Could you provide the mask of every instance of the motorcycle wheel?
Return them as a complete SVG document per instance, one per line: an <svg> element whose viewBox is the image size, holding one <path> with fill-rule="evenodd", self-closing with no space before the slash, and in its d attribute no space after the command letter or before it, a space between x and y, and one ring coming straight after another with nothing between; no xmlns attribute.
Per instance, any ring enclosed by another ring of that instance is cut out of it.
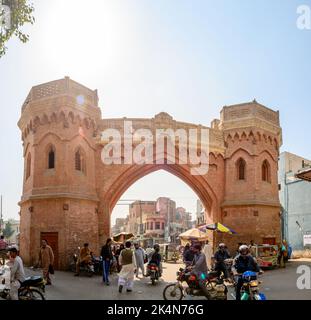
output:
<svg viewBox="0 0 311 320"><path fill-rule="evenodd" d="M182 300L183 298L183 293L181 288L179 287L175 288L176 285L175 284L171 284L169 285L168 285L164 288L163 295L164 300Z"/></svg>
<svg viewBox="0 0 311 320"><path fill-rule="evenodd" d="M73 272L76 272L76 264L72 263L70 266L70 270Z"/></svg>
<svg viewBox="0 0 311 320"><path fill-rule="evenodd" d="M155 279L153 278L151 279L152 285L155 285Z"/></svg>
<svg viewBox="0 0 311 320"><path fill-rule="evenodd" d="M45 300L45 298L41 291L37 289L33 288L23 289L19 294L19 300Z"/></svg>

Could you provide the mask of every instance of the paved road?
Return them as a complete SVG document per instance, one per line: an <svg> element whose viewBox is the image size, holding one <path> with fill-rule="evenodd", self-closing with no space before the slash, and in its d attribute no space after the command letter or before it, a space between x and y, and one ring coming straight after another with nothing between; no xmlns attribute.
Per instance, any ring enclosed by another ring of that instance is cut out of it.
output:
<svg viewBox="0 0 311 320"><path fill-rule="evenodd" d="M117 275L111 276L111 285L107 286L101 283L101 277L97 276L90 278L84 276L74 277L73 273L67 272L56 271L56 275L52 276L53 286L46 286L46 298L58 300L78 299L90 299L95 300L99 299L116 300L128 300L132 299L136 300L145 299L163 299L162 294L164 288L167 284L175 281L176 277L176 271L183 265L179 264L174 264L164 263L163 268L164 268L163 277L155 286L152 286L148 278L143 278L135 279L133 292L119 294L117 286ZM296 272L299 265L308 265L311 269L311 259L307 261L292 261L288 263L286 268L267 271L261 277L262 282L261 291L266 294L268 300L293 299L298 299L311 300L311 290L299 290L295 284L299 275ZM31 270L27 269L27 274L39 273ZM231 301L233 298L231 294L228 297ZM228 293L233 293L232 287ZM200 299L197 296L195 300Z"/></svg>

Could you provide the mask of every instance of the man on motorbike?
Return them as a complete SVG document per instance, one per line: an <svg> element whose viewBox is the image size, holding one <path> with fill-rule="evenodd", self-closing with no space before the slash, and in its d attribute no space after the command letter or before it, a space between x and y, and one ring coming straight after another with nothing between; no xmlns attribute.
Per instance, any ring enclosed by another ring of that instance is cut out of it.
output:
<svg viewBox="0 0 311 320"><path fill-rule="evenodd" d="M155 244L154 246L154 250L153 254L152 254L149 262L148 265L152 264L156 264L159 269L159 277L161 277L162 273L162 269L161 256L159 252L160 251L160 247L159 244Z"/></svg>
<svg viewBox="0 0 311 320"><path fill-rule="evenodd" d="M228 252L224 243L220 243L217 250L214 255L215 265L215 271L217 271L219 275L223 272L225 280L226 279L228 278L228 271L225 262L224 262L225 260L230 258L230 254Z"/></svg>
<svg viewBox="0 0 311 320"><path fill-rule="evenodd" d="M249 251L249 247L246 245L241 245L239 248L239 253L235 258L233 262L232 271L234 275L238 277L236 287L236 300L240 300L241 299L241 295L240 291L243 285L243 280L241 276L244 272L249 271L257 272L262 273L255 259L250 255Z"/></svg>
<svg viewBox="0 0 311 320"><path fill-rule="evenodd" d="M202 290L206 297L208 297L209 293L207 289L205 284L205 280L207 277L208 269L206 261L206 257L204 253L200 251L202 250L202 248L200 244L195 244L193 247L194 254L194 258L192 264L193 265L187 268L192 272L190 273L194 274L199 280L199 286L201 290Z"/></svg>
<svg viewBox="0 0 311 320"><path fill-rule="evenodd" d="M88 243L84 243L84 246L80 250L79 258L76 265L76 271L75 276L79 276L80 272L80 266L85 265L91 264L92 263L91 250L89 249L89 245Z"/></svg>
<svg viewBox="0 0 311 320"><path fill-rule="evenodd" d="M194 254L193 247L188 243L187 243L184 249L183 258L183 262L184 262L186 266L188 266L192 264L194 258Z"/></svg>
<svg viewBox="0 0 311 320"><path fill-rule="evenodd" d="M10 248L9 249L9 262L8 264L10 268L10 296L11 300L18 300L18 290L23 282L25 281L25 276L23 262L21 258L18 255L17 249L14 247Z"/></svg>

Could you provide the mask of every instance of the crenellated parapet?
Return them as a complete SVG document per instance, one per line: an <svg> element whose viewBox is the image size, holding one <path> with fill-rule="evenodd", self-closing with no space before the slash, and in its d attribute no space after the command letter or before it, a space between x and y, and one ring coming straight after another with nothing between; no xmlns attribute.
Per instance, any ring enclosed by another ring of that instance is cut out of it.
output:
<svg viewBox="0 0 311 320"><path fill-rule="evenodd" d="M22 137L23 141L27 138L30 133L35 133L40 126L45 126L54 123L60 123L63 129L67 129L72 125L77 124L93 131L95 135L98 123L101 118L101 112L98 106L98 101L97 90L91 90L67 77L63 79L57 80L36 86L31 89L22 107L22 115L18 123L18 125L22 133Z"/></svg>

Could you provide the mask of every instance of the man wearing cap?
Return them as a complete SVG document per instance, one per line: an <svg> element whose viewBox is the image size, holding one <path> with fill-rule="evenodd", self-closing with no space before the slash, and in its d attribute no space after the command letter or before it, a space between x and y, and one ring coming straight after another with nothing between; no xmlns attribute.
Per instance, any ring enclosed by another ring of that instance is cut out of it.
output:
<svg viewBox="0 0 311 320"><path fill-rule="evenodd" d="M10 268L11 277L10 278L10 294L11 300L18 300L18 289L20 288L21 284L21 283L25 281L25 275L24 271L23 262L21 258L17 255L17 249L14 247L10 248L9 249L9 260L8 265Z"/></svg>
<svg viewBox="0 0 311 320"><path fill-rule="evenodd" d="M218 250L216 251L214 256L215 260L215 272L216 270L219 274L220 275L222 271L225 279L227 279L229 275L228 272L225 262L224 262L225 260L230 258L230 255L226 248L226 246L224 243L220 243L218 247Z"/></svg>
<svg viewBox="0 0 311 320"><path fill-rule="evenodd" d="M145 252L139 245L139 243L134 243L134 245L135 251L134 249L135 255L137 268L136 269L136 276L138 279L139 269L141 269L143 277L145 275L144 264Z"/></svg>

